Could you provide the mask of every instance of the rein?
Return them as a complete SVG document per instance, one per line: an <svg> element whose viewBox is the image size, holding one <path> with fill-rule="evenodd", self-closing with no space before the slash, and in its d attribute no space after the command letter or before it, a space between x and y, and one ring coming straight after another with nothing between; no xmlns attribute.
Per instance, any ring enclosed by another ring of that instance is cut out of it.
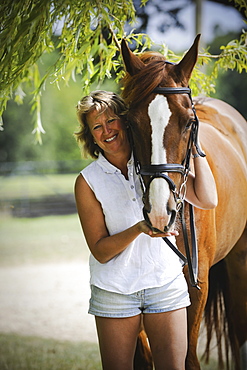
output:
<svg viewBox="0 0 247 370"><path fill-rule="evenodd" d="M158 94L188 94L190 99L194 116L187 148L187 152L182 164L165 163L167 164L152 164L143 166L135 159L136 172L142 176L150 176L150 177L145 190L143 179L141 177L141 183L143 190L143 200L148 199L149 188L152 181L157 178L162 178L167 181L171 192L172 192L177 206L177 210L171 217L170 225L172 224L178 211L180 214L185 248L186 254L186 258L171 242L166 236L162 238L168 245L179 257L183 261L184 265L188 264L190 282L193 287L200 289L197 279L198 273L198 252L194 216L194 207L189 203L190 232L191 230L191 253L190 250L190 246L184 213L184 201L186 189L186 184L190 167L190 161L192 148L193 144L196 148L198 155L204 157L205 155L200 148L198 142L198 136L199 122L191 95L191 89L188 87L157 87L151 92ZM180 173L184 178L184 180L180 187L178 195L176 189L176 185L167 173ZM152 227L148 214L151 210L147 211L143 206L143 214L145 219L154 231L160 231Z"/></svg>

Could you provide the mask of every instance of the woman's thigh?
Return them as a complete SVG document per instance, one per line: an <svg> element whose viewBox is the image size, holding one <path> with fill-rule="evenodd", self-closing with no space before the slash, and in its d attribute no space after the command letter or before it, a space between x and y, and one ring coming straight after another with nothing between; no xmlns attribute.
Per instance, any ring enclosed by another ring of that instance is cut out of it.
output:
<svg viewBox="0 0 247 370"><path fill-rule="evenodd" d="M156 370L176 370L183 370L185 367L185 361L187 350L187 313L186 308L176 310L167 312L150 314L145 314L143 317L144 326L148 337Z"/></svg>
<svg viewBox="0 0 247 370"><path fill-rule="evenodd" d="M129 370L133 369L133 363L137 339L141 323L141 315L125 318L117 318L95 317L98 336L101 356L102 364L104 370Z"/></svg>

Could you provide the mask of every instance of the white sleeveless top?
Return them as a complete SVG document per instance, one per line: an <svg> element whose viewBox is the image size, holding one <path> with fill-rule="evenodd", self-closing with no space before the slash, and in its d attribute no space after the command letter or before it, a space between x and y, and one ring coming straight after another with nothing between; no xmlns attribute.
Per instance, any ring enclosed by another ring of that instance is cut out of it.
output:
<svg viewBox="0 0 247 370"><path fill-rule="evenodd" d="M147 235L142 233L122 252L106 263L102 264L95 259L91 253L90 258L90 284L109 291L125 294L130 294L143 289L155 287L159 287L175 279L182 272L182 264L179 258L161 238L152 238ZM98 159L85 168L81 173L94 193L97 199L101 204L105 218L106 225L110 235L118 233L132 226L143 219L142 208L143 208L142 197L142 192L139 179L135 172L133 156L128 163L128 176L129 180L126 180L120 170L108 162L104 156L100 154ZM175 244L175 237L170 237L171 241Z"/></svg>

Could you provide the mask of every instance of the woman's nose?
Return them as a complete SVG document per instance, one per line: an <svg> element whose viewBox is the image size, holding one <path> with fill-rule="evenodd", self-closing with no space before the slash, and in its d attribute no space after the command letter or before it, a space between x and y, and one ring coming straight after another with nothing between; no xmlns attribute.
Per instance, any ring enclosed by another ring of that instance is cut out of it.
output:
<svg viewBox="0 0 247 370"><path fill-rule="evenodd" d="M109 124L108 123L104 123L103 126L103 132L104 134L108 134L111 130L111 128Z"/></svg>

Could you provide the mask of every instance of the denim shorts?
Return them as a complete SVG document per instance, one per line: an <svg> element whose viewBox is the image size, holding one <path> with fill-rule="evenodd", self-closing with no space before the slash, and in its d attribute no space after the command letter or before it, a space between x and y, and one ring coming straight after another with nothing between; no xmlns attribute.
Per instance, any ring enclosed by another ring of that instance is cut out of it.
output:
<svg viewBox="0 0 247 370"><path fill-rule="evenodd" d="M164 286L145 289L139 291L132 294L121 294L104 290L97 287L98 286L91 285L91 295L89 309L89 313L96 316L116 318L132 317L140 314L157 313L171 311L189 306L190 302L187 284L183 274L181 274L174 280Z"/></svg>

